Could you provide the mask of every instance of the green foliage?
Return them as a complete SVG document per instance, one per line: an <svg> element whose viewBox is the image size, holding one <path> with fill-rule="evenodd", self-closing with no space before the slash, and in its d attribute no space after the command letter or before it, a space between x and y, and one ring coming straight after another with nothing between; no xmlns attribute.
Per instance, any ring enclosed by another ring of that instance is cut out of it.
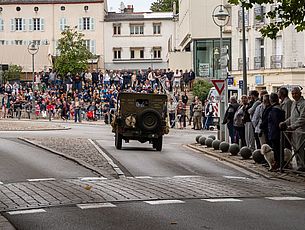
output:
<svg viewBox="0 0 305 230"><path fill-rule="evenodd" d="M193 94L194 96L198 96L198 98L202 101L206 100L207 97L210 89L213 87L212 83L209 82L205 80L196 80L193 86Z"/></svg>
<svg viewBox="0 0 305 230"><path fill-rule="evenodd" d="M272 39L275 39L279 31L280 31L291 25L293 25L298 33L305 30L305 20L304 22L305 14L305 0L247 0L249 1L243 0L229 0L229 4L230 3L237 5L241 4L247 9L251 8L256 4L273 4L278 3L275 8L265 13L265 17L271 19L281 19L279 20L274 20L261 28L260 31L264 37L268 37Z"/></svg>
<svg viewBox="0 0 305 230"><path fill-rule="evenodd" d="M20 80L21 70L22 72L22 67L17 65L9 65L8 70L4 71L3 76L3 82L16 80Z"/></svg>
<svg viewBox="0 0 305 230"><path fill-rule="evenodd" d="M88 59L93 57L92 53L86 48L83 37L84 37L84 34L78 32L74 29L67 27L62 33L62 37L63 38L59 39L57 48L60 54L55 61L55 68L58 72L64 76L69 72L73 74L79 73L86 70L88 67Z"/></svg>
<svg viewBox="0 0 305 230"><path fill-rule="evenodd" d="M177 0L157 0L151 4L151 11L156 12L172 12L173 10L173 2L176 1L177 11L179 10L178 5L179 5L179 1Z"/></svg>

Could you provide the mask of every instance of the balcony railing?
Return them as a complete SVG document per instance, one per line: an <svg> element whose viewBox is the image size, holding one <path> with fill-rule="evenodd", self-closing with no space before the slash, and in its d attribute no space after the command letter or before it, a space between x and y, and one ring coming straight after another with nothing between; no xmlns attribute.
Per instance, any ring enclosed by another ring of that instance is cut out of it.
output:
<svg viewBox="0 0 305 230"><path fill-rule="evenodd" d="M256 70L260 69L265 68L265 57L261 56L256 56L258 57L254 57L254 69Z"/></svg>
<svg viewBox="0 0 305 230"><path fill-rule="evenodd" d="M272 69L276 69L283 68L283 55L273 55L270 57L271 63L270 61L270 66Z"/></svg>
<svg viewBox="0 0 305 230"><path fill-rule="evenodd" d="M242 58L238 58L238 69L239 71L243 70L243 59ZM247 63L246 67L247 65L247 70L249 70L249 58L248 56L246 63Z"/></svg>

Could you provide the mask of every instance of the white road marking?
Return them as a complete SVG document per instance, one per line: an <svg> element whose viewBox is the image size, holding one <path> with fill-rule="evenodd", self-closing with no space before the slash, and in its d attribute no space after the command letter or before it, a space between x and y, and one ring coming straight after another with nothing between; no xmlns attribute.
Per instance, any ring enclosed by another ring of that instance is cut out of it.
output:
<svg viewBox="0 0 305 230"><path fill-rule="evenodd" d="M172 204L185 203L184 201L178 200L158 200L154 201L143 201L146 203L151 205L155 205L168 204Z"/></svg>
<svg viewBox="0 0 305 230"><path fill-rule="evenodd" d="M224 178L231 179L239 179L243 180L250 179L250 178L245 177L231 176L223 176Z"/></svg>
<svg viewBox="0 0 305 230"><path fill-rule="evenodd" d="M239 202L243 201L238 199L232 198L226 198L222 199L202 199L200 200L211 202Z"/></svg>
<svg viewBox="0 0 305 230"><path fill-rule="evenodd" d="M192 175L181 175L179 176L174 176L174 178L193 178L200 177L202 176Z"/></svg>
<svg viewBox="0 0 305 230"><path fill-rule="evenodd" d="M47 181L54 181L57 179L53 178L43 178L39 179L27 179L27 181L32 182Z"/></svg>
<svg viewBox="0 0 305 230"><path fill-rule="evenodd" d="M152 177L148 176L137 176L134 178L141 179L152 179Z"/></svg>
<svg viewBox="0 0 305 230"><path fill-rule="evenodd" d="M38 213L42 213L47 212L43 209L32 209L30 210L14 211L8 212L8 214L12 215L16 215L29 214Z"/></svg>
<svg viewBox="0 0 305 230"><path fill-rule="evenodd" d="M107 180L107 178L103 177L80 177L82 178L78 178L82 181L87 181L102 180Z"/></svg>
<svg viewBox="0 0 305 230"><path fill-rule="evenodd" d="M111 203L90 203L88 204L76 204L78 205L75 205L81 209L89 209L104 208L110 208L115 207L117 206Z"/></svg>
<svg viewBox="0 0 305 230"><path fill-rule="evenodd" d="M284 200L289 201L294 201L305 200L305 198L299 197L266 197L266 199L278 201L286 201Z"/></svg>

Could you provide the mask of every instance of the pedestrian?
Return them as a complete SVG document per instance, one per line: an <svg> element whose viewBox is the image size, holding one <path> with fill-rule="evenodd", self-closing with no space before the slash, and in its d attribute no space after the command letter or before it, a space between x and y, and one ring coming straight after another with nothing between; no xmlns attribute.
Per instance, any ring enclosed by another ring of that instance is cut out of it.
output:
<svg viewBox="0 0 305 230"><path fill-rule="evenodd" d="M294 149L294 151L298 151L297 157L297 161L298 171L305 171L305 153L304 149L305 145L304 141L305 139L305 101L302 95L301 90L299 87L294 87L292 90L292 96L294 100L292 104L291 111L291 116L283 122L279 124L282 129L287 129L287 131L290 131L292 136L292 145Z"/></svg>
<svg viewBox="0 0 305 230"><path fill-rule="evenodd" d="M205 108L205 118L206 116L205 124L204 128L207 130L209 130L211 125L212 125L214 110L214 108L211 100L208 100L206 105Z"/></svg>
<svg viewBox="0 0 305 230"><path fill-rule="evenodd" d="M78 120L78 122L81 122L81 118L80 109L81 108L80 103L78 97L75 97L74 102L74 120L75 124Z"/></svg>
<svg viewBox="0 0 305 230"><path fill-rule="evenodd" d="M285 119L285 112L281 109L278 96L275 92L270 94L270 98L271 108L268 117L268 139L271 147L274 153L275 163L273 167L275 169L279 168L280 164L281 141L280 135L281 137L280 123L284 121Z"/></svg>
<svg viewBox="0 0 305 230"><path fill-rule="evenodd" d="M234 122L233 122L235 130L237 131L238 137L238 138L240 138L235 140L239 143L239 139L240 139L241 143L240 143L242 148L243 147L247 145L246 143L245 130L245 121L244 119L248 104L248 99L247 95L242 95L241 100L241 104L238 108L234 116Z"/></svg>
<svg viewBox="0 0 305 230"><path fill-rule="evenodd" d="M178 120L179 122L179 128L182 129L184 128L185 118L186 109L186 105L181 101L183 100L179 100L178 103L176 111Z"/></svg>
<svg viewBox="0 0 305 230"><path fill-rule="evenodd" d="M259 125L259 129L257 129L259 132L259 137L261 145L266 144L270 144L268 137L268 122L269 115L271 108L270 98L268 94L263 96L263 102L261 108L262 108L261 115L261 121Z"/></svg>
<svg viewBox="0 0 305 230"><path fill-rule="evenodd" d="M201 130L202 128L202 111L203 109L201 101L197 98L199 97L195 97L195 104L193 108L194 123L193 121L194 129L197 130Z"/></svg>
<svg viewBox="0 0 305 230"><path fill-rule="evenodd" d="M169 101L168 105L169 119L170 123L170 127L173 128L175 127L176 113L176 107L172 98L170 98Z"/></svg>
<svg viewBox="0 0 305 230"><path fill-rule="evenodd" d="M280 105L282 110L285 112L285 119L288 119L290 117L291 113L291 107L293 102L292 101L288 96L288 89L284 87L281 87L278 93L278 95L281 101Z"/></svg>
<svg viewBox="0 0 305 230"><path fill-rule="evenodd" d="M236 112L239 107L239 105L235 96L231 96L233 97L230 97L230 103L225 113L224 117L223 124L227 124L227 126L229 133L230 139L232 144L235 143L237 143L236 132L235 128L234 127L234 116Z"/></svg>

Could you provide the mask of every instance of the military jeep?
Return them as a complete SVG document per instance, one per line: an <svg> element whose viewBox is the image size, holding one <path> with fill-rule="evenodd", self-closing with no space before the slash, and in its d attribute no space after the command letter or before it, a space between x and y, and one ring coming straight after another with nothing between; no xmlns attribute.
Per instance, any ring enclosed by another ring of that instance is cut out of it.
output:
<svg viewBox="0 0 305 230"><path fill-rule="evenodd" d="M169 133L169 128L166 121L167 113L167 96L163 94L155 94L133 93L122 92L118 95L117 104L117 112L112 123L113 132L115 133L115 146L118 150L122 148L122 139L127 143L131 140L137 140L142 143L149 141L158 152L162 150L163 135Z"/></svg>

